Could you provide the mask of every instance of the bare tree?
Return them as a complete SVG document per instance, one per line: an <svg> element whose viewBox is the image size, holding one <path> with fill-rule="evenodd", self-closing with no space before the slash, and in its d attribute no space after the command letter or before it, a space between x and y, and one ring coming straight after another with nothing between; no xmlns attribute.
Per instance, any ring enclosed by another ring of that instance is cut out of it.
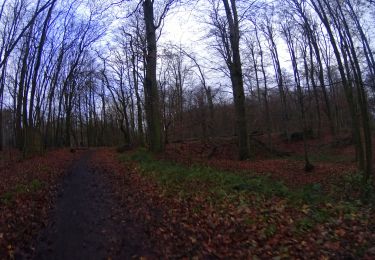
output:
<svg viewBox="0 0 375 260"><path fill-rule="evenodd" d="M309 172L314 168L309 159L306 139L307 133L306 119L305 112L305 107L304 96L301 84L300 74L298 66L298 61L297 61L295 36L291 32L292 28L291 27L292 22L290 20L286 20L282 25L282 32L285 38L288 48L291 59L293 70L294 81L296 86L297 92L298 101L300 108L301 121L304 147L305 171Z"/></svg>
<svg viewBox="0 0 375 260"><path fill-rule="evenodd" d="M162 135L161 120L159 100L159 92L157 84L157 40L156 31L161 25L169 9L175 0L169 0L164 5L163 11L158 19L155 19L154 10L154 1L150 0L143 0L143 13L144 15L147 50L145 61L146 62L145 67L146 67L144 84L146 116L147 120L150 144L150 150L153 152L161 152L163 149Z"/></svg>
<svg viewBox="0 0 375 260"><path fill-rule="evenodd" d="M213 1L213 11L211 14L212 24L216 30L215 35L220 44L219 50L225 61L229 71L232 86L236 116L236 133L238 137L239 155L239 159L242 160L249 158L249 146L247 128L245 105L245 97L243 83L243 79L240 49L240 40L239 21L236 4L234 0L230 1L224 0L222 2L224 6L225 14L225 19L220 15L219 4Z"/></svg>

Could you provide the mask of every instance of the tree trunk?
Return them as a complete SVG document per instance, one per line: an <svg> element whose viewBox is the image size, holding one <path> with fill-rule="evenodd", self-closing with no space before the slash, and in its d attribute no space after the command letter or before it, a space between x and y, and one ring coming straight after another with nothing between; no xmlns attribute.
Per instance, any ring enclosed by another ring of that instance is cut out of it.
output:
<svg viewBox="0 0 375 260"><path fill-rule="evenodd" d="M260 51L261 63L261 69L263 78L264 86L264 92L263 97L264 99L265 111L266 125L268 138L269 148L272 149L272 142L271 131L272 131L270 111L269 109L268 94L268 89L267 80L264 63L264 55L262 46L260 41L258 32L256 27L256 37L258 46Z"/></svg>
<svg viewBox="0 0 375 260"><path fill-rule="evenodd" d="M313 50L311 45L310 38L308 38L309 42L310 60L310 76L313 89L314 98L316 109L318 121L318 137L320 137L321 131L321 116L320 112L319 99L316 82L315 81L315 75L314 70L315 72L313 61ZM324 78L323 80L323 85L324 83ZM322 84L322 81L319 82ZM329 119L330 121L332 120L330 119ZM306 58L305 61L306 63ZM320 70L319 73L320 75Z"/></svg>
<svg viewBox="0 0 375 260"><path fill-rule="evenodd" d="M242 160L249 158L249 148L247 128L245 105L245 97L243 84L243 80L241 60L239 46L240 39L238 19L237 11L235 3L235 0L231 0L231 4L229 4L228 0L223 0L224 5L229 27L230 40L232 55L232 62L228 63L229 67L232 85L236 117L236 128L238 137L239 155L239 159Z"/></svg>
<svg viewBox="0 0 375 260"><path fill-rule="evenodd" d="M39 69L41 64L41 60L43 52L43 50L47 35L48 26L56 0L54 0L49 8L47 15L43 24L43 27L37 52L36 58L33 75L32 80L30 96L29 111L29 126L33 128L33 114L34 98L37 86L37 81Z"/></svg>
<svg viewBox="0 0 375 260"><path fill-rule="evenodd" d="M283 29L285 35L288 48L292 63L294 79L296 84L297 91L298 101L300 108L301 121L303 134L304 155L305 163L305 171L307 172L311 171L314 167L310 162L309 160L307 144L306 135L307 131L306 124L305 112L304 99L302 90L301 85L299 73L296 56L295 53L294 44L290 30L290 28L286 27L289 25L286 25Z"/></svg>
<svg viewBox="0 0 375 260"><path fill-rule="evenodd" d="M2 71L0 77L0 151L3 151L4 147L3 139L3 103L5 84L6 64L4 67L3 65Z"/></svg>
<svg viewBox="0 0 375 260"><path fill-rule="evenodd" d="M148 124L148 128L150 143L149 151L156 152L161 152L163 149L162 134L160 109L159 106L159 92L157 84L157 77L156 73L157 63L157 55L156 32L156 27L154 24L154 15L153 0L144 0L143 6L146 31L147 50L146 61L146 76L144 82L145 93L146 113Z"/></svg>
<svg viewBox="0 0 375 260"><path fill-rule="evenodd" d="M325 10L322 5L321 0L315 0L311 2L319 17L323 24L326 29L327 33L337 61L338 68L341 78L349 108L350 113L352 121L352 131L354 139L356 143L356 150L358 155L359 169L362 170L364 169L364 156L363 149L359 127L360 125L358 118L356 114L356 110L353 95L352 88L349 82L345 73L345 69L341 59L340 52L336 43L336 41L333 33L331 27L329 20L326 14ZM342 58L346 59L345 54Z"/></svg>
<svg viewBox="0 0 375 260"><path fill-rule="evenodd" d="M280 96L281 102L282 124L283 130L285 134L288 141L290 141L289 124L289 116L286 97L284 86L283 77L281 69L277 47L274 39L272 30L270 26L268 24L266 35L267 33L269 43L269 47L270 49L274 67L277 84Z"/></svg>
<svg viewBox="0 0 375 260"><path fill-rule="evenodd" d="M340 5L338 4L338 9L341 15L341 20L345 30L347 43L346 45L349 58L350 58L356 83L357 89L357 95L359 106L361 113L362 124L364 141L365 155L365 160L364 177L366 183L369 180L372 173L372 140L370 123L370 119L367 102L367 96L364 84L362 77L362 74L354 44L349 27Z"/></svg>

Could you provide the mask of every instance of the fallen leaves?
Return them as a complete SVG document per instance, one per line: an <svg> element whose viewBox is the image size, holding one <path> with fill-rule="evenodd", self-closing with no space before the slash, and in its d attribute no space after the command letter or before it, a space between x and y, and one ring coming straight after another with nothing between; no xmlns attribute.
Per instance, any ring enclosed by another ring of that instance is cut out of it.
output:
<svg viewBox="0 0 375 260"><path fill-rule="evenodd" d="M329 241L327 242L323 245L324 247L324 248L334 251L338 251L340 248L340 242L336 241L338 242L333 242Z"/></svg>
<svg viewBox="0 0 375 260"><path fill-rule="evenodd" d="M92 167L110 178L114 191L120 202L118 206L125 210L127 214L112 217L125 217L122 221L140 224L152 244L155 255L160 258L187 258L198 259L213 258L244 259L248 258L259 259L309 258L322 259L352 257L362 256L369 259L375 255L373 246L375 242L375 214L373 209L358 205L337 204L325 202L315 205L306 204L290 205L286 198L271 191L269 196L257 194L258 186L241 187L229 194L224 190L210 191L210 182L199 179L183 179L184 190L165 179L160 183L152 177L158 172L146 173L136 163L119 161L113 149L98 149L91 160ZM16 256L22 252L32 254L33 249L30 241L45 223L60 178L75 155L65 151L55 151L47 157L39 157L3 167L0 176L3 180L0 185L0 258ZM254 171L260 174L269 173L271 178L284 180L291 188L318 182L327 188L334 177L344 173L348 166L337 167L333 172L331 164L319 164L313 175L300 174L302 167L300 162L281 159L258 160L245 162L221 159L204 160L198 161L192 156L180 158L176 155L175 161L180 161L186 165L195 162L205 163L220 169Z"/></svg>
<svg viewBox="0 0 375 260"><path fill-rule="evenodd" d="M280 180L290 187L294 188L313 183L321 183L324 189L328 189L337 179L338 176L342 176L356 170L356 164L350 161L337 163L329 161L320 161L314 162L314 169L313 174L305 174L303 160L294 160L288 157L283 158L271 156L255 146L253 149L257 149L255 153L257 157L250 160L242 161L237 161L234 155L237 154L235 141L231 139L225 140L214 140L215 144L211 143L202 143L198 141L175 143L167 145L166 151L160 158L174 161L186 165L201 164L222 170L247 172L248 173L260 175L269 174L273 179ZM285 150L292 150L294 155L303 154L301 143L294 143L286 144L277 142L278 146ZM313 144L318 140L309 140L311 146L317 146L315 153L320 154L319 147L326 143ZM218 148L215 156L208 158L207 155L214 147ZM340 154L341 151L334 151L335 154Z"/></svg>
<svg viewBox="0 0 375 260"><path fill-rule="evenodd" d="M129 214L147 228L149 237L158 256L162 258L226 258L243 259L253 257L262 259L267 258L281 259L288 258L314 258L323 259L358 255L357 248L366 247L375 241L370 229L374 230L374 226L368 220L374 215L364 211L355 219L344 218L344 214L353 214L345 209L335 211L337 205L323 204L313 207L304 203L297 208L292 206L284 199L276 196L260 198L253 194L249 193L237 195L229 199L228 194L219 200L215 200L215 194L211 194L207 188L207 184L193 180L182 183L193 192L187 194L173 187L164 186L156 182L150 175L140 174L140 168L133 162L119 163L113 151L103 149L97 152L94 159L95 167L124 181L113 183L114 189L123 195L123 201L122 206L128 210ZM337 218L326 218L326 211Z"/></svg>
<svg viewBox="0 0 375 260"><path fill-rule="evenodd" d="M335 234L340 237L344 237L346 233L346 231L344 229L340 228L335 230Z"/></svg>
<svg viewBox="0 0 375 260"><path fill-rule="evenodd" d="M66 150L58 150L49 152L44 156L35 157L19 162L14 161L1 168L0 175L1 180L0 187L0 259L12 258L18 256L22 257L31 256L34 249L32 243L36 236L47 220L49 210L52 206L53 199L60 177L64 174L73 158L73 155Z"/></svg>

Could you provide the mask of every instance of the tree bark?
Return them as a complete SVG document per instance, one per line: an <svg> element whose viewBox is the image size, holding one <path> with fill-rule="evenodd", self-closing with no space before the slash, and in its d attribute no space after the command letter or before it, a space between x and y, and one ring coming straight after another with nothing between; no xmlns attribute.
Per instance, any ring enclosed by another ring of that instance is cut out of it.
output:
<svg viewBox="0 0 375 260"><path fill-rule="evenodd" d="M161 122L161 113L159 105L159 92L157 84L157 74L156 76L157 60L156 27L154 24L154 9L152 0L144 0L143 6L144 16L146 31L147 53L146 58L146 74L144 82L145 93L146 115L148 124L148 128L150 143L149 151L155 152L159 152L163 151L162 133Z"/></svg>
<svg viewBox="0 0 375 260"><path fill-rule="evenodd" d="M249 158L249 148L247 128L245 105L245 97L243 84L243 80L241 60L239 46L240 40L239 27L239 23L235 1L236 0L231 0L229 5L228 0L222 0L224 5L229 28L229 34L232 56L232 61L228 61L228 66L230 73L232 85L234 100L235 109L236 115L236 126L238 138L239 154L239 159L242 160Z"/></svg>
<svg viewBox="0 0 375 260"><path fill-rule="evenodd" d="M358 118L356 114L356 108L354 101L352 88L346 76L345 71L344 65L341 59L340 52L335 38L328 18L325 10L320 0L313 0L311 2L315 10L323 24L326 29L329 39L335 55L340 75L349 107L349 109L352 121L352 131L353 135L356 145L356 152L358 155L358 165L360 170L364 170L364 158L363 147L359 128L360 124ZM344 55L344 59L346 58Z"/></svg>
<svg viewBox="0 0 375 260"><path fill-rule="evenodd" d="M37 81L39 69L41 64L41 60L44 46L47 36L48 25L52 15L52 11L57 0L53 0L50 7L49 7L47 15L43 24L42 32L36 56L36 58L33 75L32 80L30 96L29 111L29 118L28 116L29 123L28 123L30 127L33 127L33 116L34 102L34 98L37 86Z"/></svg>

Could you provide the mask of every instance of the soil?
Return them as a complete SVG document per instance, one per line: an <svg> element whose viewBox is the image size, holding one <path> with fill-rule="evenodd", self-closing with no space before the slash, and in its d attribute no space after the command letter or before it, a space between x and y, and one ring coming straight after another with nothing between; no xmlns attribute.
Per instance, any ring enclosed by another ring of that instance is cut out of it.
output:
<svg viewBox="0 0 375 260"><path fill-rule="evenodd" d="M118 207L119 203L113 191L111 181L103 172L91 170L90 163L93 151L83 151L81 156L74 164L71 171L65 178L62 184L61 189L56 202L56 207L52 213L49 223L41 233L37 243L36 252L34 259L126 259L144 256L152 256L152 250L145 232L142 227L137 225L129 216L126 216L126 209Z"/></svg>

